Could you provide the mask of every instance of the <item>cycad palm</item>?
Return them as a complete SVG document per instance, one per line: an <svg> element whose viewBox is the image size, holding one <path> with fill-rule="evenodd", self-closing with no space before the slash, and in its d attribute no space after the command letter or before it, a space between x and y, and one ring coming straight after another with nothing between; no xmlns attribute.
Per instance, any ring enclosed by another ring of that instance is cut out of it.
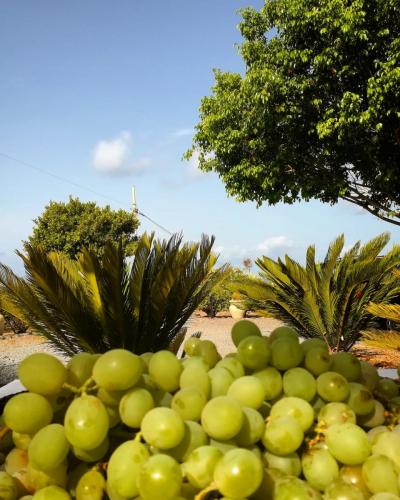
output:
<svg viewBox="0 0 400 500"><path fill-rule="evenodd" d="M145 234L139 240L131 264L127 265L121 245L107 244L102 259L86 248L75 261L58 252L48 254L39 247L26 246L26 254L19 253L24 262L26 273L25 279L16 276L9 268L0 264L0 296L2 308L24 321L38 333L48 338L60 351L71 354L81 351L100 352L119 347L138 353L167 348L198 305L216 282L223 278L226 271L225 266L213 271L217 258L211 251L214 240L204 236L200 244L182 244L182 237L176 234L167 241L155 241L154 236Z"/></svg>
<svg viewBox="0 0 400 500"><path fill-rule="evenodd" d="M257 284L243 285L240 289L259 304L261 314L279 319L296 329L302 337L322 337L331 350L348 350L358 340L361 331L371 327L375 324L373 316L364 308L369 301L390 302L400 291L400 287L390 272L394 268L400 263L400 246L394 246L383 258L378 258L389 239L388 234L381 234L362 247L358 242L340 258L344 245L343 235L333 241L323 262L317 263L315 259L315 249L312 245L307 250L305 267L301 265L286 255L284 259L275 261L265 256L255 262L261 270L261 279Z"/></svg>
<svg viewBox="0 0 400 500"><path fill-rule="evenodd" d="M375 303L371 302L367 307L367 311L374 316L390 321L390 329L386 330L373 328L363 332L362 339L359 348L361 353L366 353L368 357L374 357L374 360L382 364L392 364L396 366L400 364L400 304L389 304ZM392 272L400 284L400 271L397 269Z"/></svg>

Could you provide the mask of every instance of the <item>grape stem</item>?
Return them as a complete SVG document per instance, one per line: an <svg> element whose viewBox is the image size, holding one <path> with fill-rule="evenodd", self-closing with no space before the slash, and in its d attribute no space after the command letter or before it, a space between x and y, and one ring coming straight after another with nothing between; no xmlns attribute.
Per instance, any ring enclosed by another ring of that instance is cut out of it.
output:
<svg viewBox="0 0 400 500"><path fill-rule="evenodd" d="M218 490L216 483L211 483L211 484L202 490L195 496L194 500L202 500L206 498L207 494L211 492L211 491L215 491Z"/></svg>
<svg viewBox="0 0 400 500"><path fill-rule="evenodd" d="M0 442L2 441L10 429L10 428L6 426L2 426L0 429Z"/></svg>
<svg viewBox="0 0 400 500"><path fill-rule="evenodd" d="M80 396L81 392L80 389L77 388L77 387L65 382L62 387L70 391L75 394L79 394Z"/></svg>

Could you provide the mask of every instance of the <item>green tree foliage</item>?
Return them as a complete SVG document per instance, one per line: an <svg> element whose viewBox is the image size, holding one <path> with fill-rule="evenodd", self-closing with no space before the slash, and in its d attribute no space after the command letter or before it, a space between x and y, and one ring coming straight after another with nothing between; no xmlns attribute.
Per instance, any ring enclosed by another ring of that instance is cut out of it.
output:
<svg viewBox="0 0 400 500"><path fill-rule="evenodd" d="M345 238L341 236L331 243L324 261L318 264L315 259L315 246L310 246L307 251L305 265L301 265L286 255L284 259L275 261L265 256L256 261L261 271L260 275L265 281L240 286L239 290L258 303L261 314L276 318L293 327L303 337L322 337L332 351L349 350L360 336L361 332L376 326L375 317L367 310L366 305L371 302L388 303L400 294L400 283L391 271L400 264L400 245L395 245L384 257L378 257L389 240L389 235L385 233L373 239L362 247L359 242L341 256Z"/></svg>
<svg viewBox="0 0 400 500"><path fill-rule="evenodd" d="M108 241L122 241L122 244L128 255L132 254L137 237L135 236L139 223L136 214L121 210L112 210L110 206L100 207L94 202L82 202L77 198L70 197L68 203L51 201L42 214L34 222L33 232L28 241L30 245L41 245L47 251L61 251L72 259L81 251L82 247L91 247L96 254L101 255L105 246Z"/></svg>
<svg viewBox="0 0 400 500"><path fill-rule="evenodd" d="M0 302L3 309L25 322L36 332L46 337L61 351L70 355L80 351L103 352L115 348L124 348L139 354L145 352L168 348L174 340L187 320L211 289L225 274L225 266L214 270L217 257L211 252L214 239L203 236L200 243L182 243L182 237L176 234L169 240L158 241L151 235L144 234L138 241L131 262L128 266L121 244L106 243L103 254L100 258L94 250L83 248L82 253L75 259L70 259L61 252L46 252L42 247L26 244L26 254L18 253L24 262L26 278L17 277L6 265L0 264Z"/></svg>
<svg viewBox="0 0 400 500"><path fill-rule="evenodd" d="M186 153L187 158L198 150L201 169L216 171L225 183L227 191L241 201L252 200L260 204L293 203L301 198L307 200L315 198L332 204L342 199L362 207L381 219L400 225L400 34L400 10L398 0L267 0L259 12L250 7L243 10L240 30L244 40L240 48L245 67L244 75L217 70L211 96L201 99L200 120L191 150Z"/></svg>

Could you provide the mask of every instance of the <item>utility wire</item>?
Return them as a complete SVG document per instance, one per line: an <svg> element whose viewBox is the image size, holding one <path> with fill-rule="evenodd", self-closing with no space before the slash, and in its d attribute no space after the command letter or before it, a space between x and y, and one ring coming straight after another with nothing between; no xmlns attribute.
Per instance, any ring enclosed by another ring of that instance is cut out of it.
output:
<svg viewBox="0 0 400 500"><path fill-rule="evenodd" d="M112 201L120 205L126 209L127 205L119 200L113 198L98 192L86 186L82 185L64 177L46 170L38 167L32 164L9 155L2 152L0 152L0 156L13 161L22 165L49 176L59 180L70 184L74 186L88 191L94 194L107 200ZM134 212L146 219L159 228L170 235L174 234L163 226L139 210L134 208Z"/></svg>

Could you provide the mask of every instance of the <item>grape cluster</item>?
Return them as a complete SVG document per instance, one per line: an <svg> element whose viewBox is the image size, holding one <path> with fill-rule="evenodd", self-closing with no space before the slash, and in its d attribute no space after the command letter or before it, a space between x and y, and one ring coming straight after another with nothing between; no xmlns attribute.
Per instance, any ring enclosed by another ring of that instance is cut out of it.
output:
<svg viewBox="0 0 400 500"><path fill-rule="evenodd" d="M380 377L373 366L346 352L331 353L322 339L310 339L300 343L296 333L288 327L279 327L265 338L254 323L244 319L235 324L231 333L237 351L221 359L214 344L208 340L189 338L183 346L188 356L181 360L168 351L136 355L120 348L101 355L82 353L73 356L67 366L48 354L33 354L21 362L18 371L19 378L28 391L12 397L7 403L0 421L0 448L4 461L0 476L0 500L68 500L132 499L155 500L222 498L227 499L308 500L316 499L335 500L388 500L400 498L400 437L399 388L396 381Z"/></svg>

